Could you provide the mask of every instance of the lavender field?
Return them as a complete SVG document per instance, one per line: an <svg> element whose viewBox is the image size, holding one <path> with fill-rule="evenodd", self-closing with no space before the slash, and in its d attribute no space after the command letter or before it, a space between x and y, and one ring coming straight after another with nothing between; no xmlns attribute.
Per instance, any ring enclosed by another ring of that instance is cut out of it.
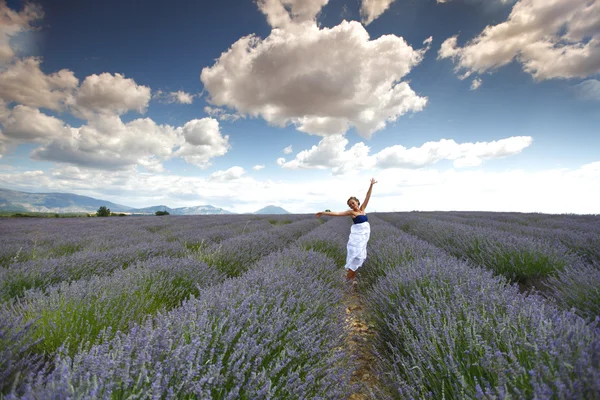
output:
<svg viewBox="0 0 600 400"><path fill-rule="evenodd" d="M345 248L351 222L349 218L316 218L312 215L236 215L0 220L0 399L393 399L600 399L600 216L501 213L418 212L369 214L372 232L367 257L354 286L344 280ZM361 308L360 332L349 321L350 311Z"/></svg>

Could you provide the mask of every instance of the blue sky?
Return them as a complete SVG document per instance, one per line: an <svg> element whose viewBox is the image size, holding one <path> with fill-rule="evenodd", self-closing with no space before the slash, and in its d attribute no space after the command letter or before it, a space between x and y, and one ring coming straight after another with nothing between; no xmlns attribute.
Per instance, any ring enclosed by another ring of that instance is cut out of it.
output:
<svg viewBox="0 0 600 400"><path fill-rule="evenodd" d="M348 196L363 198L371 177L378 179L368 211L469 210L600 214L600 0L329 0L113 1L43 0L29 3L0 0L0 187L31 192L70 192L139 207L163 204L173 207L209 204L236 212L252 212L271 203L297 213L311 213L325 208L343 210Z"/></svg>

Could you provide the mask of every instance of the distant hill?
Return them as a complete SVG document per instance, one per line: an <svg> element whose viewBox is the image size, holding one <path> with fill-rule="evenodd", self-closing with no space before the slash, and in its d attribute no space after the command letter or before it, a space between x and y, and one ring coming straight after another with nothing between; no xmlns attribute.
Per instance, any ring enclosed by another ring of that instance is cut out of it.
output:
<svg viewBox="0 0 600 400"><path fill-rule="evenodd" d="M108 201L95 199L90 197L67 193L30 193L10 190L0 188L0 211L35 212L69 213L78 212L95 212L101 206L105 206L114 212L131 212L132 207L116 204Z"/></svg>
<svg viewBox="0 0 600 400"><path fill-rule="evenodd" d="M233 214L232 212L210 205L204 205L188 207L170 208L164 205L155 206L135 209L131 211L135 213L149 214L153 214L157 211L167 211L171 215L202 215L225 214Z"/></svg>
<svg viewBox="0 0 600 400"><path fill-rule="evenodd" d="M57 213L95 213L100 206L105 206L115 213L128 213L153 214L157 211L167 211L172 215L197 215L220 214L234 214L226 210L210 205L203 205L190 207L170 208L165 205L161 205L142 208L135 208L128 206L113 203L109 201L68 193L31 193L16 191L0 188L0 211L13 212L34 212Z"/></svg>
<svg viewBox="0 0 600 400"><path fill-rule="evenodd" d="M253 213L256 214L289 214L291 213L282 208L277 206L269 205Z"/></svg>
<svg viewBox="0 0 600 400"><path fill-rule="evenodd" d="M220 214L235 214L231 212L221 208L215 207L211 205L202 205L198 206L186 207L177 208L173 209L173 213L171 214L178 215L197 215Z"/></svg>

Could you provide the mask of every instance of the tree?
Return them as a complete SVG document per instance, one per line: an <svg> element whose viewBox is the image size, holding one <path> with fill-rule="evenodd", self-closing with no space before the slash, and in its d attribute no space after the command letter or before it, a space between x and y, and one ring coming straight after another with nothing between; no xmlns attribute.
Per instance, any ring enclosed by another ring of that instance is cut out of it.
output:
<svg viewBox="0 0 600 400"><path fill-rule="evenodd" d="M171 214L167 211L165 210L163 211L156 211L155 214L156 216L169 215Z"/></svg>
<svg viewBox="0 0 600 400"><path fill-rule="evenodd" d="M100 217L107 217L111 215L110 209L109 209L105 206L101 206L96 213L97 216Z"/></svg>

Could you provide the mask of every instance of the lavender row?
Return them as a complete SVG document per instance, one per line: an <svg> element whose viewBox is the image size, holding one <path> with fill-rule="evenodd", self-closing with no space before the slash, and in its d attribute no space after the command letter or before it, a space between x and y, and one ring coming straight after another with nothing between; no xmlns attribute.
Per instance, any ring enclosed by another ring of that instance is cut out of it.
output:
<svg viewBox="0 0 600 400"><path fill-rule="evenodd" d="M79 349L95 343L101 333L110 327L112 331L127 331L132 324L141 322L149 315L178 307L185 299L197 294L200 288L222 282L226 277L214 269L192 258L178 259L159 257L142 262L125 270L119 270L109 276L94 276L90 279L63 283L43 290L31 290L15 301L3 304L0 313L23 318L23 324L34 323L29 333L32 342L37 342L31 351L41 354L53 354L59 347L64 346L67 353L72 355ZM104 340L110 334L103 334Z"/></svg>
<svg viewBox="0 0 600 400"><path fill-rule="evenodd" d="M62 282L87 278L96 275L107 275L116 270L124 268L135 262L157 256L182 256L186 252L180 243L158 240L150 242L143 242L101 251L91 251L79 252L65 257L45 259L37 259L13 264L8 268L0 268L0 301L6 301L13 297L21 295L28 289L37 288L43 289L48 286Z"/></svg>
<svg viewBox="0 0 600 400"><path fill-rule="evenodd" d="M395 243L379 242L370 249L369 265L365 264L365 271L373 271L372 286L366 285L364 294L379 334L377 347L381 357L379 367L380 375L391 392L380 395L404 399L429 398L600 398L600 337L598 327L569 312L558 310L538 295L522 296L516 286L507 285L505 278L446 255L426 244L408 236L400 234L395 237Z"/></svg>
<svg viewBox="0 0 600 400"><path fill-rule="evenodd" d="M37 371L42 367L43 360L41 355L32 352L32 348L38 343L31 340L31 334L32 322L23 323L23 317L15 317L8 313L0 313L0 398L2 393L11 390L15 384L15 379L21 376L27 376L29 373Z"/></svg>
<svg viewBox="0 0 600 400"><path fill-rule="evenodd" d="M379 214L382 218L405 231L441 248L456 257L468 259L475 263L486 267L498 274L503 275L514 281L527 281L528 279L544 277L555 274L566 266L579 262L580 258L574 254L565 246L559 243L537 238L519 236L489 228L481 227L472 227L457 223L438 221L426 218L397 213Z"/></svg>
<svg viewBox="0 0 600 400"><path fill-rule="evenodd" d="M272 229L253 232L233 237L222 242L211 246L199 252L199 256L210 265L214 266L221 271L232 277L238 276L246 271L257 261L269 254L273 252L284 248L304 234L316 228L320 224L314 217L309 219L304 218L295 222L289 224L277 225Z"/></svg>
<svg viewBox="0 0 600 400"><path fill-rule="evenodd" d="M419 212L419 215L447 218L464 219L469 220L494 221L513 224L514 225L551 229L561 229L575 231L585 233L593 233L600 234L600 215L555 214L527 213L493 212Z"/></svg>
<svg viewBox="0 0 600 400"><path fill-rule="evenodd" d="M188 220L178 217L166 219L179 229L175 231L163 224L149 225L147 221L153 218L131 218L131 222L141 222L140 227L133 224L116 228L127 228L121 231L101 231L96 233L97 237L92 247L63 257L51 258L39 258L11 264L9 268L0 268L0 301L5 301L15 296L21 295L25 290L33 288L43 288L66 280L70 281L87 278L93 275L107 275L118 269L125 268L138 261L158 256L182 257L191 252L195 252L235 236L273 227L266 219L244 218L236 215L237 219L227 218L228 224L204 227L195 225L189 222L199 220L193 217ZM149 228L161 230L163 234L149 233ZM59 242L62 232L57 230L55 239ZM85 237L85 230L74 233ZM178 223L174 224L175 219Z"/></svg>
<svg viewBox="0 0 600 400"><path fill-rule="evenodd" d="M272 254L261 261L260 265L238 278L227 279L224 283L201 290L197 297L188 301L181 307L135 327L128 333L117 332L112 338L72 357L60 353L48 367L49 372L34 375L8 398L32 399L37 398L53 399L74 398L98 399L103 398L208 398L229 399L248 398L257 399L280 398L342 398L347 395L351 370L342 351L341 298L339 287L315 278L335 269L333 262L322 254L293 248Z"/></svg>
<svg viewBox="0 0 600 400"><path fill-rule="evenodd" d="M595 262L600 262L600 229L597 231L588 231L577 229L569 229L572 225L565 224L562 226L558 225L551 227L542 227L527 225L499 220L492 218L487 219L483 217L475 218L470 218L465 215L430 213L432 214L425 213L426 216L430 216L436 220L451 222L456 222L471 226L488 228L507 232L511 234L533 237L554 242L560 242L572 251L578 254L590 263Z"/></svg>
<svg viewBox="0 0 600 400"><path fill-rule="evenodd" d="M580 262L568 266L554 276L548 278L546 283L550 289L550 293L559 305L580 315L584 318L592 320L596 319L600 319L600 263L594 263L592 264Z"/></svg>
<svg viewBox="0 0 600 400"><path fill-rule="evenodd" d="M193 241L198 232L204 232L213 228L222 228L229 225L242 225L241 229L255 229L266 228L270 226L267 220L254 216L242 216L188 216L182 217L174 216L157 218L151 217L101 218L51 219L4 219L0 220L3 229L0 235L0 266L6 267L16 262L37 259L61 257L84 251L100 251L147 242L154 242L158 241L169 242L188 239Z"/></svg>

